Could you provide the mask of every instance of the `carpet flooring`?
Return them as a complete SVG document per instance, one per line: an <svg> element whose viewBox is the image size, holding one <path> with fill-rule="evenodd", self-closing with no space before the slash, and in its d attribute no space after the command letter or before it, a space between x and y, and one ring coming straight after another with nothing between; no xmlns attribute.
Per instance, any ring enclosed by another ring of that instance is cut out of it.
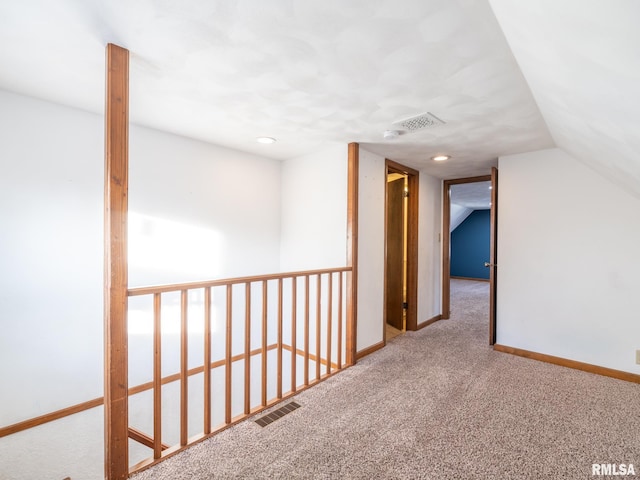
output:
<svg viewBox="0 0 640 480"><path fill-rule="evenodd" d="M133 477L137 480L256 479L579 479L592 478L592 463L632 464L640 474L640 385L496 352L488 346L488 283L452 280L452 318L395 338L383 349L360 360L358 364L293 398L301 407L264 428L249 419Z"/></svg>

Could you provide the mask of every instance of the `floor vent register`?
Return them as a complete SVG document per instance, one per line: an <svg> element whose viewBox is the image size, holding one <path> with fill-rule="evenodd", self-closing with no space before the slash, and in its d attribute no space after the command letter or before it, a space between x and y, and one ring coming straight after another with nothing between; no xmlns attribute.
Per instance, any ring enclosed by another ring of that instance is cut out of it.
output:
<svg viewBox="0 0 640 480"><path fill-rule="evenodd" d="M295 402L291 402L283 406L256 420L255 422L262 427L265 427L300 407L300 405Z"/></svg>

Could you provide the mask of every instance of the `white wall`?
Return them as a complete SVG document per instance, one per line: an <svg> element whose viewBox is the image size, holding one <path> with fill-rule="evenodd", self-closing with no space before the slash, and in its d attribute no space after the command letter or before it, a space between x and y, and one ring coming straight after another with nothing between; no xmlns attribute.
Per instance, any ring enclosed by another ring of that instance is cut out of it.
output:
<svg viewBox="0 0 640 480"><path fill-rule="evenodd" d="M102 369L103 195L103 123L98 116L0 91L0 161L3 169L0 175L0 216L2 220L0 258L0 376L3 385L12 388L0 388L0 424L5 425L84 401L102 396Z"/></svg>
<svg viewBox="0 0 640 480"><path fill-rule="evenodd" d="M419 204L418 208L419 216L418 243L418 324L431 319L441 313L441 274L442 270L441 259L442 246L441 242L442 210L442 181L420 172L419 179Z"/></svg>
<svg viewBox="0 0 640 480"><path fill-rule="evenodd" d="M0 397L0 425L4 426L101 396L103 392L103 335L102 312L103 237L102 233L103 187L103 123L98 116L0 91L0 217L3 223L0 233ZM96 449L95 440L101 441L102 431L95 432L96 425L102 428L101 409L94 409L82 415L83 425L76 419L58 422L0 439L0 479L62 478L75 472L77 478L89 478L103 471L101 445ZM74 469L73 464L77 458L86 458L83 466Z"/></svg>
<svg viewBox="0 0 640 480"><path fill-rule="evenodd" d="M276 272L279 268L280 214L280 162L140 127L132 127L130 135L131 146L130 159L130 267L129 276L131 285L170 283Z"/></svg>
<svg viewBox="0 0 640 480"><path fill-rule="evenodd" d="M308 155L282 162L281 271L306 270L346 266L346 235L347 219L346 215L347 197L347 145L333 145Z"/></svg>
<svg viewBox="0 0 640 480"><path fill-rule="evenodd" d="M0 235L0 381L11 388L0 388L0 426L4 426L102 396L103 390L103 316L102 293L103 257L103 118L98 115L0 91L0 218L4 219ZM130 242L130 286L272 272L279 269L280 203L280 163L148 129L132 126L130 133ZM95 425L102 425L102 412L97 407L79 416L0 439L0 479L62 478L102 478L102 469L102 432L95 432ZM129 351L134 366L138 354L134 348ZM48 437L35 439L45 430ZM72 430L74 441L68 438Z"/></svg>
<svg viewBox="0 0 640 480"><path fill-rule="evenodd" d="M359 351L383 341L384 317L383 319L385 242L384 234L385 230L385 196L386 170L384 157L368 152L360 147L359 158L359 180L358 233L358 301L357 324L357 350Z"/></svg>
<svg viewBox="0 0 640 480"><path fill-rule="evenodd" d="M640 366L635 364L635 350L640 348L640 323L637 318L640 307L640 251L638 244L640 237L640 201L559 149L554 149L499 158L500 178L498 236L498 264L497 343L505 345L639 374Z"/></svg>

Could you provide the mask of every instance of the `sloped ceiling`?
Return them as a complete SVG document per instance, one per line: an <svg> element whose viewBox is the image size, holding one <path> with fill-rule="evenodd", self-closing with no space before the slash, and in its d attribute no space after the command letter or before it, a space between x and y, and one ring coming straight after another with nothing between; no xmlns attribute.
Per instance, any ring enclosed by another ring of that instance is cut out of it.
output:
<svg viewBox="0 0 640 480"><path fill-rule="evenodd" d="M0 88L96 112L103 111L105 43L112 42L131 50L131 120L139 124L276 159L286 159L309 153L331 142L358 142L369 150L443 179L487 174L499 156L551 147L555 144L487 0L189 0L172 2L164 0L24 0L0 2ZM444 125L402 135L394 141L384 141L381 134L396 121L429 111L445 121ZM563 116L550 111L557 141L573 144L574 134L562 131ZM520 2L510 2L518 7L500 9L506 21L517 26L522 16ZM255 136L276 136L278 143L267 146L255 143ZM454 156L449 162L435 163L429 159L440 152Z"/></svg>
<svg viewBox="0 0 640 480"><path fill-rule="evenodd" d="M635 196L640 197L640 3L636 0L537 0L533 1L489 0L557 146L563 149Z"/></svg>
<svg viewBox="0 0 640 480"><path fill-rule="evenodd" d="M489 209L491 206L491 181L487 181L483 182L478 182L450 185L450 195L451 203L474 210L483 209Z"/></svg>

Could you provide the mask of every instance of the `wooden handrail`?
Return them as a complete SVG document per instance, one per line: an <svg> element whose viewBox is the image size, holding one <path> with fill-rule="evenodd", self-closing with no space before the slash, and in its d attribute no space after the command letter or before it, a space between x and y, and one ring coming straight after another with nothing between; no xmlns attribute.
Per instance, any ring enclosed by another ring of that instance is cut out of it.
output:
<svg viewBox="0 0 640 480"><path fill-rule="evenodd" d="M22 421L0 428L0 438L7 436L53 421L58 420L67 416L79 413L83 411L101 406L104 404L104 397L100 397L85 402L68 407Z"/></svg>
<svg viewBox="0 0 640 480"><path fill-rule="evenodd" d="M257 282L300 277L329 273L348 272L352 271L352 267L338 267L333 268L303 271L288 272L253 276L239 277L224 279L176 284L171 284L156 286L137 287L128 289L128 296L133 296L150 295L156 293L162 293L222 286Z"/></svg>

